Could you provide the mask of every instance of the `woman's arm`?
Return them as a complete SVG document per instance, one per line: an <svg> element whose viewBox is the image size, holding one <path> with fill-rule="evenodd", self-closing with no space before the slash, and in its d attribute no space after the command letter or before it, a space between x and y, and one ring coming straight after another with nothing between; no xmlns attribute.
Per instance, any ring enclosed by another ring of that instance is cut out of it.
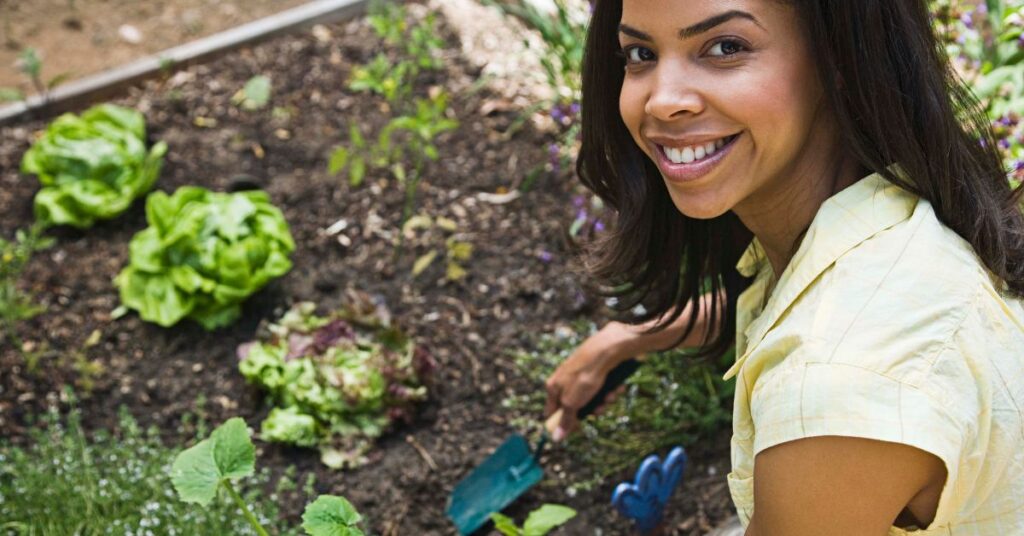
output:
<svg viewBox="0 0 1024 536"><path fill-rule="evenodd" d="M676 320L662 331L648 334L642 333L646 327L654 325L653 321L639 327L617 322L611 322L585 340L551 375L546 382L547 398L545 417L549 416L559 409L564 409L561 424L553 435L554 440L558 441L577 427L576 412L595 396L608 373L627 359L650 352L664 349L675 342L683 332L694 305L691 301ZM708 328L711 302L711 293L701 296L695 328L679 346L699 346ZM724 290L718 295L724 298Z"/></svg>
<svg viewBox="0 0 1024 536"><path fill-rule="evenodd" d="M885 536L905 508L926 527L935 517L939 496L947 478L945 465L936 455L905 444L845 436L818 436L791 441L767 448L756 456L754 467L754 512L744 536L817 536L823 534L834 536Z"/></svg>

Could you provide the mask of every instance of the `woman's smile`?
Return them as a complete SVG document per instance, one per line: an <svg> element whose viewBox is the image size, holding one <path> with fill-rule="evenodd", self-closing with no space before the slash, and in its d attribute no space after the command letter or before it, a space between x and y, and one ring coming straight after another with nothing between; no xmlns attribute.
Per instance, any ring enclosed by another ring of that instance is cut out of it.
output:
<svg viewBox="0 0 1024 536"><path fill-rule="evenodd" d="M647 137L653 146L652 152L656 156L655 161L664 178L671 182L686 182L698 179L708 174L713 170L730 154L731 150L740 134L729 135L729 136L682 139L675 139L657 136Z"/></svg>

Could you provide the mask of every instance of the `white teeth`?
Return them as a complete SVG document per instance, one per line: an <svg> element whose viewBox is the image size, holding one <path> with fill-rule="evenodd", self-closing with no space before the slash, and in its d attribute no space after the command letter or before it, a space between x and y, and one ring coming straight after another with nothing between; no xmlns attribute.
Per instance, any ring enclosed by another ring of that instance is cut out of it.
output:
<svg viewBox="0 0 1024 536"><path fill-rule="evenodd" d="M682 163L689 163L693 162L695 158L694 151L691 147L686 147L682 149Z"/></svg>
<svg viewBox="0 0 1024 536"><path fill-rule="evenodd" d="M725 138L703 144L680 148L666 147L662 147L665 155L671 162L676 164L683 163L690 163L701 160L714 154L726 144Z"/></svg>

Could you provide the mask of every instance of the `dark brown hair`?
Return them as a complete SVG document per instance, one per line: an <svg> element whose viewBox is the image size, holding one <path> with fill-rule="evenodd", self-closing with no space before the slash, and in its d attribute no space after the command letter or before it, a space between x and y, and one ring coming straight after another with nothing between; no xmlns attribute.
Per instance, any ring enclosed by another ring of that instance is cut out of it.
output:
<svg viewBox="0 0 1024 536"><path fill-rule="evenodd" d="M990 271L1002 279L1014 295L1024 297L1024 219L1019 204L1024 187L1011 191L990 124L975 97L957 76L933 32L925 0L789 0L802 19L825 93L836 117L843 143L862 167L931 202L939 220L969 242ZM588 248L587 269L605 288L604 295L616 297L614 308L621 320L636 324L663 317L654 330L660 330L678 318L684 306L707 291L727 296L724 312L714 299L709 321L724 328L694 356L699 359L718 358L734 344L737 296L751 283L734 268L753 236L731 211L707 221L681 215L672 202L657 168L634 142L620 116L618 101L624 75L617 34L622 8L621 0L596 0L587 38L582 77L582 147L576 170L584 184L614 210L614 221L606 234ZM904 182L887 168L897 162L913 183ZM694 312L680 341L696 327Z"/></svg>

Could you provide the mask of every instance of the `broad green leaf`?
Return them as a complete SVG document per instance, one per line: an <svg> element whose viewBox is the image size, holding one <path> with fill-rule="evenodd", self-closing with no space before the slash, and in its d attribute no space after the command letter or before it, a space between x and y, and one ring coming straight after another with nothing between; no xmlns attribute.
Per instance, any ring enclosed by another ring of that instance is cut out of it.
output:
<svg viewBox="0 0 1024 536"><path fill-rule="evenodd" d="M565 523L577 515L577 512L573 509L565 506L552 504L545 504L538 509L530 513L523 527L523 536L543 536L555 528Z"/></svg>
<svg viewBox="0 0 1024 536"><path fill-rule="evenodd" d="M312 503L307 506L303 514L303 528L309 536L364 536L363 532L356 526L363 518L351 504L348 500L343 497L328 495L321 495Z"/></svg>
<svg viewBox="0 0 1024 536"><path fill-rule="evenodd" d="M350 178L350 183L354 186L359 186L362 182L365 176L366 168L365 162L362 157L356 156L351 159Z"/></svg>
<svg viewBox="0 0 1024 536"><path fill-rule="evenodd" d="M237 104L248 110L254 110L265 107L269 101L271 92L271 81L267 76L261 75L257 75L248 80L244 87L233 97L233 101Z"/></svg>
<svg viewBox="0 0 1024 536"><path fill-rule="evenodd" d="M412 276L417 276L421 273L434 261L438 254L437 250L432 250L416 259L412 269Z"/></svg>
<svg viewBox="0 0 1024 536"><path fill-rule="evenodd" d="M496 526L494 528L506 536L521 536L522 532L512 519L500 513L493 513L490 517Z"/></svg>
<svg viewBox="0 0 1024 536"><path fill-rule="evenodd" d="M213 455L213 441L207 439L180 453L176 458L171 469L171 480L181 500L192 503L196 503L206 506L214 497L221 478Z"/></svg>
<svg viewBox="0 0 1024 536"><path fill-rule="evenodd" d="M250 437L249 429L242 418L235 417L230 419L213 431L211 438L214 444L213 456L221 476L225 478L234 479L254 474L255 449Z"/></svg>

